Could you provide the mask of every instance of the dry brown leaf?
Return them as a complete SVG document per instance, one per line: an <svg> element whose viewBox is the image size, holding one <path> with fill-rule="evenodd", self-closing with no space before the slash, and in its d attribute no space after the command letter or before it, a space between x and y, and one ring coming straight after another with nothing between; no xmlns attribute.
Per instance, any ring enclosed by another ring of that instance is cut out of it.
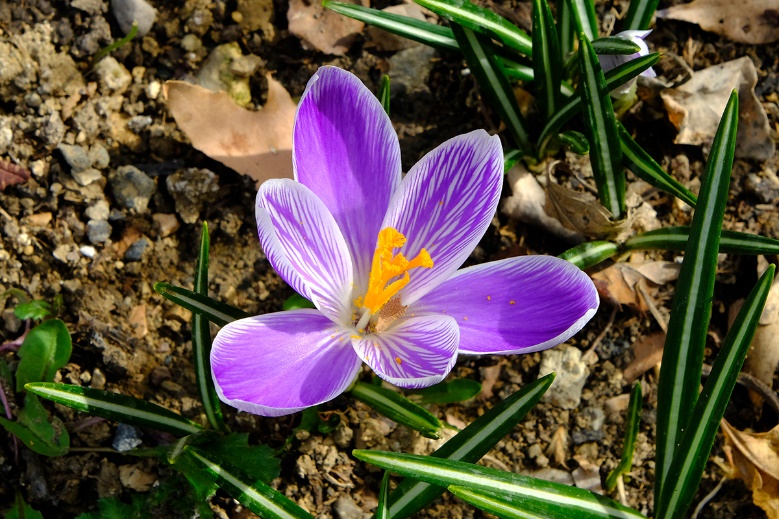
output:
<svg viewBox="0 0 779 519"><path fill-rule="evenodd" d="M349 49L358 34L362 31L364 24L358 21L339 14L324 7L321 2L306 0L290 0L287 15L289 32L302 39L307 45L324 53L335 55L344 55ZM369 0L343 0L356 5L369 6Z"/></svg>
<svg viewBox="0 0 779 519"><path fill-rule="evenodd" d="M697 24L704 30L725 36L734 41L751 44L765 44L779 40L779 4L774 0L696 0L690 3L678 5L656 12L657 17L684 21Z"/></svg>
<svg viewBox="0 0 779 519"><path fill-rule="evenodd" d="M564 227L580 233L591 238L598 239L612 238L624 232L630 225L628 219L615 222L610 219L610 214L591 193L574 191L556 183L552 180L552 172L560 163L552 163L548 169L546 192L547 196L545 210L548 215L557 218Z"/></svg>
<svg viewBox="0 0 779 519"><path fill-rule="evenodd" d="M630 266L624 263L617 263L592 275L592 279L600 296L614 305L619 307L625 305L640 311L645 312L650 309L638 289L638 283L645 278L640 273Z"/></svg>
<svg viewBox="0 0 779 519"><path fill-rule="evenodd" d="M493 394L493 388L499 377L503 367L506 363L502 358L497 364L488 367L480 368L480 371L482 378L481 384L482 388L478 398L484 400L488 400L492 398Z"/></svg>
<svg viewBox="0 0 779 519"><path fill-rule="evenodd" d="M30 171L23 167L8 161L0 159L0 191L4 190L8 186L25 182L30 178Z"/></svg>
<svg viewBox="0 0 779 519"><path fill-rule="evenodd" d="M660 92L670 120L679 131L674 143L694 145L708 144L712 142L729 97L734 88L739 92L739 127L735 157L761 160L768 160L774 155L775 147L766 113L754 92L758 74L750 57L745 57L696 71L690 81L679 87Z"/></svg>
<svg viewBox="0 0 779 519"><path fill-rule="evenodd" d="M642 265L631 266L642 275L649 280L658 285L662 285L669 282L677 279L680 271L681 265L675 262L661 261L653 261L640 264Z"/></svg>
<svg viewBox="0 0 779 519"><path fill-rule="evenodd" d="M268 99L262 110L252 111L241 108L224 92L212 92L202 87L179 81L167 81L164 87L164 93L170 110L177 123L191 141L193 146L207 155L240 173L251 177L259 184L271 178L292 178L292 134L296 105L284 87L268 75Z"/></svg>
<svg viewBox="0 0 779 519"><path fill-rule="evenodd" d="M779 425L766 433L750 433L736 430L723 418L721 425L727 443L732 448L734 468L737 477L743 480L747 486L752 490L754 503L765 511L769 519L779 519Z"/></svg>
<svg viewBox="0 0 779 519"><path fill-rule="evenodd" d="M654 333L649 335L640 337L633 345L634 358L626 368L623 373L624 378L627 383L632 383L646 372L661 362L665 338L665 333Z"/></svg>

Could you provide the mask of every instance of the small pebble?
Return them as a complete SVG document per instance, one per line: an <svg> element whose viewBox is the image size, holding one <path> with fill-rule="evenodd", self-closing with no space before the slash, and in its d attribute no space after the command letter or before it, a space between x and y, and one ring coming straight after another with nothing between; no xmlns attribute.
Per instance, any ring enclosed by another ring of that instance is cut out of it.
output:
<svg viewBox="0 0 779 519"><path fill-rule="evenodd" d="M92 246L86 245L81 247L80 248L79 250L82 255L91 259L95 257L97 253L96 249Z"/></svg>
<svg viewBox="0 0 779 519"><path fill-rule="evenodd" d="M137 168L131 165L127 165L119 168L109 176L109 183L113 194L119 206L128 209L134 210L139 213L145 212L149 202L156 189L156 185L153 179Z"/></svg>
<svg viewBox="0 0 779 519"><path fill-rule="evenodd" d="M90 220L87 224L87 237L92 244L102 244L109 240L112 231L112 227L107 220Z"/></svg>
<svg viewBox="0 0 779 519"><path fill-rule="evenodd" d="M78 184L82 186L87 186L100 179L103 177L102 173L98 170L94 168L90 168L78 172L74 170L71 170L71 175Z"/></svg>
<svg viewBox="0 0 779 519"><path fill-rule="evenodd" d="M127 35L131 30L135 20L138 24L138 30L137 37L141 38L147 34L151 29L154 23L156 16L156 10L149 3L144 0L112 0L111 5L113 13L117 20L122 31Z"/></svg>
<svg viewBox="0 0 779 519"><path fill-rule="evenodd" d="M172 234L178 230L180 226L180 223L174 214L168 214L158 213L151 216L159 233L160 237L164 238Z"/></svg>
<svg viewBox="0 0 779 519"><path fill-rule="evenodd" d="M89 218L95 220L108 220L110 209L107 200L99 200L93 204L85 210L85 215Z"/></svg>
<svg viewBox="0 0 779 519"><path fill-rule="evenodd" d="M133 426L122 423L117 424L115 436L112 444L113 448L120 452L127 452L139 446L142 442L140 430Z"/></svg>
<svg viewBox="0 0 779 519"><path fill-rule="evenodd" d="M105 168L109 165L110 161L110 157L105 147L98 143L96 143L91 147L89 151L89 155L92 161L92 166L96 168L101 169Z"/></svg>
<svg viewBox="0 0 779 519"><path fill-rule="evenodd" d="M135 133L139 133L151 124L154 120L149 116L145 116L139 115L131 118L127 124L129 129Z"/></svg>
<svg viewBox="0 0 779 519"><path fill-rule="evenodd" d="M90 387L101 390L105 388L106 378L102 371L98 368L95 368L92 373L92 378L91 382Z"/></svg>
<svg viewBox="0 0 779 519"><path fill-rule="evenodd" d="M147 97L151 100L156 100L160 93L162 87L160 81L151 81L146 88L146 93Z"/></svg>
<svg viewBox="0 0 779 519"><path fill-rule="evenodd" d="M124 259L129 262L136 262L141 260L144 254L151 246L151 242L147 238L143 237L138 240L131 245L127 250L124 255Z"/></svg>
<svg viewBox="0 0 779 519"><path fill-rule="evenodd" d="M88 169L92 166L92 161L86 148L82 146L76 145L60 144L57 148L62 154L65 160L71 168L71 172L78 173Z"/></svg>

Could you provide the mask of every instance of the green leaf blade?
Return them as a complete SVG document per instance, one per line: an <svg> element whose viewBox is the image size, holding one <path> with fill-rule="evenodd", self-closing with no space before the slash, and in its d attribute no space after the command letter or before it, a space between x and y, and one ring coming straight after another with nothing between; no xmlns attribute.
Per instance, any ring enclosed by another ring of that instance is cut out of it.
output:
<svg viewBox="0 0 779 519"><path fill-rule="evenodd" d="M591 0L562 0L568 3L576 32L578 34L584 33L589 41L594 40L598 38L598 25L595 10L594 2Z"/></svg>
<svg viewBox="0 0 779 519"><path fill-rule="evenodd" d="M383 107L385 112L389 117L390 113L390 77L386 74L382 76L379 92L377 96Z"/></svg>
<svg viewBox="0 0 779 519"><path fill-rule="evenodd" d="M490 409L430 455L434 457L475 463L497 444L538 402L554 380L554 374L549 374L534 381ZM407 477L397 487L390 497L390 514L393 519L403 519L412 516L431 503L446 491L443 487L434 485Z"/></svg>
<svg viewBox="0 0 779 519"><path fill-rule="evenodd" d="M26 383L35 382L49 382L53 381L57 370L64 366L69 361L72 351L72 343L70 334L64 322L58 319L51 319L36 326L28 333L18 352L20 359L16 373L16 387L18 392L22 391Z"/></svg>
<svg viewBox="0 0 779 519"><path fill-rule="evenodd" d="M187 289L162 282L158 282L154 284L154 290L168 300L181 306L194 313L201 313L210 321L221 327L236 320L251 317L251 315L237 308L209 297L197 293Z"/></svg>
<svg viewBox="0 0 779 519"><path fill-rule="evenodd" d="M621 459L617 467L610 472L606 480L605 487L608 491L612 491L616 487L618 478L631 470L636 438L638 433L642 403L642 395L641 382L635 383L631 392L627 415L623 449Z"/></svg>
<svg viewBox="0 0 779 519"><path fill-rule="evenodd" d="M546 0L533 0L532 7L532 60L537 96L540 105L546 119L552 116L555 112L559 103L562 66L562 62L557 32L551 10Z"/></svg>
<svg viewBox="0 0 779 519"><path fill-rule="evenodd" d="M614 243L607 241L594 241L580 244L562 253L558 257L571 263L584 270L600 263L616 255L619 251L618 246Z"/></svg>
<svg viewBox="0 0 779 519"><path fill-rule="evenodd" d="M690 235L690 227L678 226L648 231L630 238L624 244L626 250L651 249L684 251ZM727 230L722 230L719 245L719 252L733 254L750 254L771 255L779 254L779 240L753 234Z"/></svg>
<svg viewBox="0 0 779 519"><path fill-rule="evenodd" d="M626 17L624 27L625 30L644 30L648 29L658 5L659 0L630 0L629 8Z"/></svg>
<svg viewBox="0 0 779 519"><path fill-rule="evenodd" d="M66 384L36 382L25 385L25 390L41 397L95 416L99 416L107 419L168 432L177 435L187 435L201 431L203 427L165 408L149 402L116 393Z"/></svg>
<svg viewBox="0 0 779 519"><path fill-rule="evenodd" d="M396 422L418 431L425 437L436 439L440 437L441 423L433 414L394 391L371 384L357 382L350 391L352 396L368 405L381 414Z"/></svg>
<svg viewBox="0 0 779 519"><path fill-rule="evenodd" d="M658 388L656 483L655 505L663 498L665 479L673 460L678 454L678 447L689 420L689 412L696 404L700 382L705 343L711 311L720 235L727 199L738 121L738 98L735 91L731 96L714 139L690 232L672 306L664 350Z"/></svg>
<svg viewBox="0 0 779 519"><path fill-rule="evenodd" d="M696 493L721 421L748 351L773 282L776 265L770 265L749 295L725 338L715 363L689 420L690 426L685 432L676 454L671 463L656 514L657 518L684 518Z"/></svg>
<svg viewBox="0 0 779 519"><path fill-rule="evenodd" d="M591 147L590 157L594 176L601 202L611 213L614 219L622 219L625 209L625 195L626 183L624 171L622 167L622 153L616 125L616 119L611 101L610 92L598 59L586 35L580 34L579 60L581 77L582 98L584 102L585 127Z"/></svg>
<svg viewBox="0 0 779 519"><path fill-rule="evenodd" d="M12 421L5 418L0 418L0 424L22 441L27 447L39 454L50 457L56 457L66 455L70 448L69 435L62 421L56 416L50 418L48 413L35 395L28 393L25 396L25 404L18 416L18 421Z"/></svg>

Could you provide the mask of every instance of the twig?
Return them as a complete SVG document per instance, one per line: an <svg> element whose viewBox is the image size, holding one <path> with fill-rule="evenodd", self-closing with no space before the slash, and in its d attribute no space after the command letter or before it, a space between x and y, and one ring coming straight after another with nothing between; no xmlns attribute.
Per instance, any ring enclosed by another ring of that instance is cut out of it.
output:
<svg viewBox="0 0 779 519"><path fill-rule="evenodd" d="M737 379L737 382L749 389L760 394L768 405L773 409L775 413L779 414L779 397L775 391L765 383L746 372L740 372ZM711 372L712 368L709 364L704 364L702 368L702 375L707 378Z"/></svg>
<svg viewBox="0 0 779 519"><path fill-rule="evenodd" d="M727 476L723 476L723 477L711 492L704 497L701 501L696 507L690 519L697 519L698 516L703 507L711 501L721 489L725 481L728 479Z"/></svg>

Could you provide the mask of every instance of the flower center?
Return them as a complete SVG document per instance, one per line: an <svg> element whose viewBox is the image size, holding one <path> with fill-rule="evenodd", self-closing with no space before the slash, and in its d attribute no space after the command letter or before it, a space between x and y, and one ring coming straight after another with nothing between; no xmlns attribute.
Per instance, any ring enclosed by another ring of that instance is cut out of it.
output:
<svg viewBox="0 0 779 519"><path fill-rule="evenodd" d="M404 287L409 283L410 277L408 271L415 268L432 268L434 264L428 252L423 248L415 258L409 260L401 253L393 254L393 250L402 247L407 241L405 236L394 228L388 227L381 230L378 236L378 243L373 257L368 286L365 296L356 300L355 305L364 308L374 315ZM400 279L392 280L402 275Z"/></svg>

